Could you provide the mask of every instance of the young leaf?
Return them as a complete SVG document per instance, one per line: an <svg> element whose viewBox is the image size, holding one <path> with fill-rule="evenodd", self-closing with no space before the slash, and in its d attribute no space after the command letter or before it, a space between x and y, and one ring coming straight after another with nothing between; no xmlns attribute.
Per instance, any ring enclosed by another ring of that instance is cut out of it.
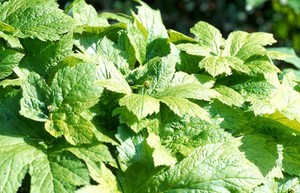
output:
<svg viewBox="0 0 300 193"><path fill-rule="evenodd" d="M109 25L108 21L105 19L99 17L97 12L93 6L89 5L83 0L74 0L72 4L72 15L74 19L84 24L91 26L105 26Z"/></svg>
<svg viewBox="0 0 300 193"><path fill-rule="evenodd" d="M141 6L137 6L138 12L138 14L137 15L133 14L133 15L136 19L140 21L140 22L145 28L147 32L147 42L148 44L157 39L162 38L167 39L168 37L167 31L165 27L162 22L162 18L161 17L160 12L152 9L146 4L143 2L139 0L138 1L138 2L140 5Z"/></svg>
<svg viewBox="0 0 300 193"><path fill-rule="evenodd" d="M231 33L226 41L225 52L229 51L231 56L234 56L239 58L244 61L248 59L250 56L257 55L265 55L266 51L266 49L262 46L270 45L276 42L276 40L274 39L272 34L260 32L253 33L249 33L237 31L238 32L235 32Z"/></svg>
<svg viewBox="0 0 300 193"><path fill-rule="evenodd" d="M288 56L283 59L284 61L289 63L292 64L299 69L300 69L300 59L293 48L285 47L279 47L275 48L269 48L268 50L272 51L276 51L287 55Z"/></svg>
<svg viewBox="0 0 300 193"><path fill-rule="evenodd" d="M128 94L132 92L131 88L130 87L122 73L115 67L113 63L108 60L104 60L104 62L99 64L97 67L96 74L98 80L97 83L105 88L114 92Z"/></svg>
<svg viewBox="0 0 300 193"><path fill-rule="evenodd" d="M87 109L94 105L98 102L98 98L100 97L101 91L95 84L96 78L96 65L89 63L79 63L72 67L68 66L61 69L57 72L53 80L51 85L51 89L54 95L53 101L53 105L58 108L67 112L71 110L73 112L82 112L82 110Z"/></svg>
<svg viewBox="0 0 300 193"><path fill-rule="evenodd" d="M223 46L224 46L224 40L222 37L222 35L219 30L207 23L202 21L199 21L195 26L190 29L191 33L195 34L198 38L200 46L204 48L205 49L209 50L211 55L220 55L220 47Z"/></svg>
<svg viewBox="0 0 300 193"><path fill-rule="evenodd" d="M121 189L118 183L117 179L109 169L102 163L101 162L99 170L96 170L90 171L93 175L95 172L97 176L98 175L96 179L93 179L100 184L97 185L88 185L81 188L74 193L97 193L101 192L106 193L122 193ZM96 173L99 172L98 174ZM100 174L101 172L101 176Z"/></svg>
<svg viewBox="0 0 300 193"><path fill-rule="evenodd" d="M206 88L212 88L215 82L215 79L212 77L208 75L200 74L190 74L192 75L179 71L177 72L176 72L170 84L170 86L175 87L175 86L179 86L183 84L198 84Z"/></svg>
<svg viewBox="0 0 300 193"><path fill-rule="evenodd" d="M261 56L255 55L249 58L245 61L245 65L251 70L251 73L256 74L261 73L259 74L275 73L279 73L280 71L272 62L267 56Z"/></svg>
<svg viewBox="0 0 300 193"><path fill-rule="evenodd" d="M133 47L135 52L134 54L136 58L140 65L144 64L144 62L146 58L146 54L147 38L140 28L139 29L138 21L136 20L132 23L128 23L127 26L127 35L130 42Z"/></svg>
<svg viewBox="0 0 300 193"><path fill-rule="evenodd" d="M231 75L232 73L230 66L232 62L241 62L239 61L232 61L232 58L220 57L216 56L213 56L205 58L199 63L200 68L205 68L205 69L208 73L214 77L224 73L226 75Z"/></svg>
<svg viewBox="0 0 300 193"><path fill-rule="evenodd" d="M126 106L129 111L131 112L140 120L148 115L150 115L154 113L158 113L159 111L159 100L147 95L133 94L128 94L130 95L126 95L122 98L121 98L119 102L120 106Z"/></svg>

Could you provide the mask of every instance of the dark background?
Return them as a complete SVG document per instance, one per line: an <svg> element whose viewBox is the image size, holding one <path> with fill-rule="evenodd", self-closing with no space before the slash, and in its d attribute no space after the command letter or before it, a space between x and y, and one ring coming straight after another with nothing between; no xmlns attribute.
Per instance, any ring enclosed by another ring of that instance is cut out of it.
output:
<svg viewBox="0 0 300 193"><path fill-rule="evenodd" d="M159 9L163 18L165 26L169 29L173 29L189 35L189 29L197 22L201 20L208 22L218 28L226 38L232 30L241 30L249 32L260 31L273 33L278 42L275 46L286 46L293 47L300 54L300 0L290 0L294 2L292 5L283 4L281 0L270 0L260 4L251 10L245 0L144 0L148 5L155 9ZM135 2L131 0L86 0L86 2L94 6L98 12L102 12L106 11L118 13L118 12L130 14L130 9L134 8ZM62 9L67 2L66 0L58 0Z"/></svg>

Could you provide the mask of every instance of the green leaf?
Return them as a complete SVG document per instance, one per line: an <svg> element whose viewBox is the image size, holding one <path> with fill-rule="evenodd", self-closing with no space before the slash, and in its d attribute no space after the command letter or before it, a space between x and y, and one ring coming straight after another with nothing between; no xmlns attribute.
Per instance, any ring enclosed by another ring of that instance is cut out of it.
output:
<svg viewBox="0 0 300 193"><path fill-rule="evenodd" d="M73 44L72 33L67 35L63 36L61 40L53 42L54 41L42 41L38 39L25 39L21 41L23 46L26 51L26 55L25 56L20 63L21 63L20 67L25 68L31 71L33 71L39 74L43 77L48 77L51 72L55 69L59 62L72 53Z"/></svg>
<svg viewBox="0 0 300 193"><path fill-rule="evenodd" d="M1 170L0 175L0 192L16 192L21 185L23 178L27 172L31 178L30 191L33 192L48 193L71 192L75 191L77 186L89 184L89 175L86 166L81 161L71 154L64 152L57 152L53 151L50 153L35 141L31 139L24 139L15 137L3 136L1 134L0 139L0 161Z"/></svg>
<svg viewBox="0 0 300 193"><path fill-rule="evenodd" d="M169 36L169 41L175 44L175 45L185 43L197 43L197 41L190 37L185 35L184 34L174 30L170 29L169 28L168 33L170 37Z"/></svg>
<svg viewBox="0 0 300 193"><path fill-rule="evenodd" d="M176 72L170 84L171 87L179 86L183 84L198 84L206 88L212 88L215 82L215 79L212 77L208 75L200 74L189 74L179 71L177 72Z"/></svg>
<svg viewBox="0 0 300 193"><path fill-rule="evenodd" d="M145 28L147 32L147 42L148 44L155 40L159 38L163 38L166 39L168 38L168 34L166 29L164 25L163 24L161 16L159 11L151 9L148 5L143 2L139 0L137 1L140 5L141 6L137 6L138 13L137 15L133 14L133 15L136 19L140 21L140 22Z"/></svg>
<svg viewBox="0 0 300 193"><path fill-rule="evenodd" d="M245 61L245 65L247 65L251 71L251 73L255 74L259 73L261 74L274 73L278 73L280 72L279 68L277 68L267 56L254 56L249 58Z"/></svg>
<svg viewBox="0 0 300 193"><path fill-rule="evenodd" d="M166 151L168 150L162 146L161 143L159 136L156 135L152 133L150 133L147 139L147 142L150 147L154 149L152 156L153 158L155 168L156 167L165 165L166 166L172 166L176 164L177 160L172 156L170 152Z"/></svg>
<svg viewBox="0 0 300 193"><path fill-rule="evenodd" d="M185 72L191 74L195 73L199 73L200 69L199 66L199 62L204 58L200 56L196 56L190 55L184 52L180 52L179 57L180 57L180 61L176 64L176 69L179 71Z"/></svg>
<svg viewBox="0 0 300 193"><path fill-rule="evenodd" d="M220 100L223 103L229 106L235 106L240 107L242 106L244 102L244 98L237 92L231 88L223 85L217 85L214 89L222 95L216 99Z"/></svg>
<svg viewBox="0 0 300 193"><path fill-rule="evenodd" d="M121 80L122 81L118 80L111 78L112 79L101 80L97 81L98 84L102 86L111 91L119 93L130 94L131 92L131 90L128 84L125 83L125 81Z"/></svg>
<svg viewBox="0 0 300 193"><path fill-rule="evenodd" d="M149 146L144 138L139 134L134 134L128 130L124 127L119 127L117 137L121 143L117 148L119 165L121 170L118 171L117 177L122 187L123 192L130 192L135 193L144 192L146 189L147 180L148 182L152 176L159 171L159 168L155 168L154 165L152 155L153 150Z"/></svg>
<svg viewBox="0 0 300 193"><path fill-rule="evenodd" d="M48 85L46 84L45 80L41 78L38 74L34 73L30 73L30 74L27 79L22 86L23 93L23 97L20 102L21 103L21 107L20 114L30 119L43 122L47 121L49 117L48 110L51 101L50 100L52 94L50 89Z"/></svg>
<svg viewBox="0 0 300 193"><path fill-rule="evenodd" d="M101 94L101 90L95 85L96 73L96 67L94 64L80 63L73 67L68 66L59 70L55 76L52 82L51 88L53 95L51 106L50 119L46 125L46 130L56 137L63 135L66 137L67 141L72 144L87 143L91 143L94 139L95 126L86 118L83 115L88 109L97 103Z"/></svg>
<svg viewBox="0 0 300 193"><path fill-rule="evenodd" d="M176 46L182 51L186 52L188 54L196 56L210 56L211 48L209 47L202 46L198 44L188 43L182 43L184 44L180 44Z"/></svg>
<svg viewBox="0 0 300 193"><path fill-rule="evenodd" d="M264 115L264 117L269 119L270 120L275 121L274 126L276 123L285 126L286 133L287 132L295 132L300 133L300 122L296 120L292 119L291 119L283 114L277 111L270 114L268 114Z"/></svg>
<svg viewBox="0 0 300 193"><path fill-rule="evenodd" d="M119 49L117 45L106 37L104 37L97 43L96 48L97 62L100 63L106 63L110 62L114 64L118 70L124 74L128 73L129 68L129 64L127 62L125 58L124 53L122 53L121 49Z"/></svg>
<svg viewBox="0 0 300 193"><path fill-rule="evenodd" d="M244 80L241 77L240 80L233 80L233 85L230 87L237 91L243 96L247 98L247 97L251 96L255 96L259 98L260 99L262 99L270 96L271 93L274 92L275 88L271 83L264 79L258 77L256 78L248 79L248 78Z"/></svg>
<svg viewBox="0 0 300 193"><path fill-rule="evenodd" d="M181 116L188 115L199 118L205 120L209 122L210 120L208 112L206 111L198 105L188 100L183 98L179 98L172 96L166 96L159 98L159 100L167 105L176 115Z"/></svg>
<svg viewBox="0 0 300 193"><path fill-rule="evenodd" d="M203 59L199 64L200 68L205 68L205 69L208 73L214 77L224 73L226 75L231 75L232 73L232 69L233 69L240 72L248 74L250 72L249 68L245 65L244 65L243 61L235 57L223 57L215 56L211 56Z"/></svg>
<svg viewBox="0 0 300 193"><path fill-rule="evenodd" d="M89 108L97 103L101 94L101 90L95 85L96 77L96 65L89 63L79 63L72 67L70 66L59 69L54 78L51 85L51 89L53 92L53 106L58 108L62 110L76 112L81 112L84 110Z"/></svg>
<svg viewBox="0 0 300 193"><path fill-rule="evenodd" d="M82 144L88 144L92 143L96 141L96 130L95 126L91 123L91 121L82 116L65 112L55 112L51 114L50 120L48 120L45 124L45 128L51 135L55 137L59 137L63 135L68 142L73 145Z"/></svg>
<svg viewBox="0 0 300 193"><path fill-rule="evenodd" d="M72 15L74 19L84 24L91 26L105 26L109 25L108 21L105 19L99 17L97 12L93 6L89 5L83 0L74 0L72 4Z"/></svg>
<svg viewBox="0 0 300 193"><path fill-rule="evenodd" d="M243 154L238 149L238 144L235 140L234 142L227 142L223 143L209 144L199 147L186 158L178 164L161 174L152 178L149 188L151 192L227 192L249 192L258 185L263 182L263 177L255 166L247 160ZM247 170L243 169L247 167Z"/></svg>
<svg viewBox="0 0 300 193"><path fill-rule="evenodd" d="M299 137L298 137L292 136L294 137L289 137L284 139L282 143L283 144L280 150L282 150L283 155L281 156L283 157L282 164L282 170L287 173L291 175L293 175L299 177L300 170L299 157L300 157L299 154L300 149L299 146Z"/></svg>
<svg viewBox="0 0 300 193"><path fill-rule="evenodd" d="M106 168L104 164L99 165L101 166L100 173L101 173L96 180L99 184L100 185L88 185L76 191L76 193L87 193L85 192L92 193L100 193L98 192L107 193L122 193L121 189L116 178L108 168ZM95 173L100 171L96 170L92 172Z"/></svg>
<svg viewBox="0 0 300 193"><path fill-rule="evenodd" d="M277 145L276 141L273 138L266 135L250 134L252 135L247 135L243 136L242 141L243 142L240 148L241 151L245 153L246 158L257 166L261 172L262 175L271 178L283 178L283 174L280 166L279 161L281 158L280 152L278 152Z"/></svg>
<svg viewBox="0 0 300 193"><path fill-rule="evenodd" d="M131 112L140 120L148 115L150 115L154 113L158 113L159 111L159 100L147 95L133 94L128 94L130 95L126 95L122 98L121 98L119 102L120 106L126 106L129 111Z"/></svg>
<svg viewBox="0 0 300 193"><path fill-rule="evenodd" d="M250 33L237 31L230 34L228 38L225 43L225 48L224 52L226 53L230 53L231 56L234 56L239 58L244 61L250 57L250 56L257 55L263 55L266 53L266 49L262 46L270 45L276 42L276 40L274 39L272 34L262 32Z"/></svg>
<svg viewBox="0 0 300 193"><path fill-rule="evenodd" d="M0 31L0 38L4 39L7 43L8 48L12 48L16 50L20 50L22 49L22 45L20 43L19 39L10 35L4 33ZM1 21L0 24L1 26Z"/></svg>
<svg viewBox="0 0 300 193"><path fill-rule="evenodd" d="M0 80L5 78L11 74L13 73L13 68L19 65L19 63L23 57L24 55L16 51L8 49L4 50L1 50L0 53L1 62L0 65Z"/></svg>
<svg viewBox="0 0 300 193"><path fill-rule="evenodd" d="M286 177L284 179L280 179L279 182L278 189L278 193L292 192L292 191L296 192L300 191L299 178L290 176Z"/></svg>
<svg viewBox="0 0 300 193"><path fill-rule="evenodd" d="M132 91L124 76L122 74L114 65L113 63L108 60L107 59L104 63L100 63L97 67L97 72L96 70L97 75L97 79L98 79L97 83L109 90L120 93L128 94L132 92Z"/></svg>
<svg viewBox="0 0 300 193"><path fill-rule="evenodd" d="M44 132L40 131L43 126L38 123L25 118L24 117L20 115L19 110L20 112L20 104L15 102L20 100L22 96L21 90L12 89L9 87L5 87L7 88L1 89L0 96L0 135L26 136L30 135L31 137L35 138L39 138L43 137Z"/></svg>
<svg viewBox="0 0 300 193"><path fill-rule="evenodd" d="M154 127L156 128L159 123L158 122L156 119L150 119L144 118L140 120L125 107L118 107L120 108L116 108L113 112L113 116L119 115L118 116L119 120L121 124L125 124L131 128L136 134L145 128L152 130L153 126Z"/></svg>
<svg viewBox="0 0 300 193"><path fill-rule="evenodd" d="M154 97L159 98L171 96L171 97L186 98L193 99L210 101L211 99L219 96L219 93L212 89L210 89L202 85L198 82L199 83L192 83L182 84L171 87L167 87L155 95L154 96Z"/></svg>
<svg viewBox="0 0 300 193"><path fill-rule="evenodd" d="M204 48L205 50L209 50L211 55L220 55L221 51L219 47L224 46L224 40L222 37L222 35L219 30L207 23L202 21L200 21L193 27L192 27L190 31L199 38L199 42L200 46Z"/></svg>
<svg viewBox="0 0 300 193"><path fill-rule="evenodd" d="M127 35L131 45L133 46L135 52L134 54L137 60L141 65L145 63L144 62L146 58L146 54L147 38L138 26L138 21L134 20L136 21L133 23L128 23L127 26Z"/></svg>
<svg viewBox="0 0 300 193"><path fill-rule="evenodd" d="M271 97L270 102L272 104L284 115L289 119L292 120L296 119L299 123L300 121L300 117L297 109L299 109L300 105L300 93L295 90L294 91L294 86L297 84L291 80L290 79L288 75L287 74L284 78L282 83L278 89L273 93Z"/></svg>
<svg viewBox="0 0 300 193"><path fill-rule="evenodd" d="M24 37L37 38L41 40L56 40L60 39L60 36L72 30L75 23L72 18L63 13L63 11L57 8L57 4L53 1L33 0L35 1L27 0L12 0L1 4L0 9L0 20L12 26L17 30L19 30L16 34L20 37Z"/></svg>
<svg viewBox="0 0 300 193"><path fill-rule="evenodd" d="M169 84L172 79L175 72L175 68L178 57L176 50L173 50L169 55L161 58L156 57L150 60L146 65L146 66L148 70L145 78L143 79L150 81L151 84L149 90L152 91L156 91L164 87Z"/></svg>
<svg viewBox="0 0 300 193"><path fill-rule="evenodd" d="M243 134L246 133L250 132L254 129L250 126L249 122L251 121L252 117L251 115L247 114L243 111L241 109L235 108L231 108L228 106L217 101L214 101L210 106L210 113L213 117L217 119L216 122L218 124L223 128L235 133L243 132Z"/></svg>
<svg viewBox="0 0 300 193"><path fill-rule="evenodd" d="M292 64L299 69L300 69L300 59L293 48L285 47L278 47L276 48L270 48L267 50L276 51L277 51L288 55L289 56L282 60L284 60L284 61L289 63Z"/></svg>

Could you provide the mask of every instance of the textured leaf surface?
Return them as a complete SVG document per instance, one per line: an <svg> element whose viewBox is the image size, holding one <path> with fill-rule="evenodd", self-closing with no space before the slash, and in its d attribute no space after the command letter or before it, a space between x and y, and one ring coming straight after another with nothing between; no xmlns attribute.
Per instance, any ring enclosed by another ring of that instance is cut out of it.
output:
<svg viewBox="0 0 300 193"><path fill-rule="evenodd" d="M243 154L239 151L236 143L229 142L231 143L221 143L204 145L203 147L199 147L180 163L157 177L154 177L150 186L152 192L227 192L246 192L251 190L263 181L263 177L255 166L248 161ZM246 171L245 168L249 168Z"/></svg>
<svg viewBox="0 0 300 193"><path fill-rule="evenodd" d="M84 0L74 0L72 4L72 14L74 19L82 23L82 24L86 24L92 26L99 26L108 25L107 19L106 21L105 19L98 17L98 16L97 12L93 6L86 4Z"/></svg>
<svg viewBox="0 0 300 193"><path fill-rule="evenodd" d="M212 98L219 96L219 95L215 90L211 89L205 87L199 83L192 83L188 84L182 84L172 87L167 87L159 93L154 96L160 98L166 96L169 96L181 98L188 98L193 99L204 100L208 101Z"/></svg>
<svg viewBox="0 0 300 193"><path fill-rule="evenodd" d="M176 114L180 116L189 115L208 121L210 120L208 112L196 104L188 100L183 98L179 98L170 96L166 96L159 99L159 100L164 103Z"/></svg>
<svg viewBox="0 0 300 193"><path fill-rule="evenodd" d="M94 138L93 130L95 130L94 125L88 120L81 115L86 110L97 103L100 95L100 90L96 87L95 82L96 75L95 71L96 69L95 65L86 63L81 63L73 67L66 67L59 70L53 80L51 87L53 94L51 108L53 108L50 120L47 124L46 128L52 135L57 136L64 135L71 144L86 143L90 143Z"/></svg>
<svg viewBox="0 0 300 193"><path fill-rule="evenodd" d="M96 47L96 53L98 57L99 55L98 62L101 63L106 63L111 62L115 65L118 70L124 74L128 73L129 65L125 58L124 53L122 53L122 52L115 43L108 39L109 38L104 37L104 38L100 40Z"/></svg>
<svg viewBox="0 0 300 193"><path fill-rule="evenodd" d="M17 192L26 173L31 174L31 191L36 192L47 193L70 192L75 190L77 186L84 185L89 183L89 178L87 168L82 162L72 155L60 152L54 152L47 155L42 147L35 142L29 140L29 144L27 140L20 138L5 136L0 136L1 151L0 158L1 158L0 165L1 169L0 176L1 179L0 184L0 188L1 192Z"/></svg>
<svg viewBox="0 0 300 193"><path fill-rule="evenodd" d="M41 0L36 0L32 1L28 0L13 0L3 3L0 7L0 20L20 30L19 36L24 37L38 38L42 40L58 40L62 34L69 32L73 28L75 23L72 18L64 14L62 10L58 9L56 4L53 0L48 2ZM44 3L43 5L39 4L42 2Z"/></svg>
<svg viewBox="0 0 300 193"><path fill-rule="evenodd" d="M18 66L19 63L23 56L24 55L16 51L7 49L5 50L1 50L0 53L1 62L0 63L0 80L3 79L9 75L13 72L13 68L17 66Z"/></svg>
<svg viewBox="0 0 300 193"><path fill-rule="evenodd" d="M135 16L145 28L147 32L147 43L149 43L159 38L167 38L168 36L167 31L164 25L163 25L161 16L159 11L155 10L153 10L146 4L141 1L137 1L142 5L138 6L137 5L138 13L139 14L135 15Z"/></svg>
<svg viewBox="0 0 300 193"><path fill-rule="evenodd" d="M191 33L195 34L199 39L199 44L205 48L210 49L211 52L215 55L219 55L220 53L220 47L223 46L224 46L224 40L222 37L222 35L219 30L207 23L200 21L202 22L198 22L195 26L191 28Z"/></svg>
<svg viewBox="0 0 300 193"><path fill-rule="evenodd" d="M213 57L208 57L202 60L199 64L200 68L205 68L205 69L208 73L214 77L215 77L221 74L231 75L232 73L232 71L230 67L232 61L228 58L221 57L215 56L211 56Z"/></svg>
<svg viewBox="0 0 300 193"><path fill-rule="evenodd" d="M244 100L242 96L239 93L232 89L232 88L221 85L218 86L214 89L222 95L216 99L220 100L223 103L229 106L236 106L241 107L244 102Z"/></svg>
<svg viewBox="0 0 300 193"><path fill-rule="evenodd" d="M45 122L49 117L48 112L48 106L50 102L51 92L50 88L49 87L46 83L44 79L42 79L39 75L35 73L31 73L28 77L26 82L22 85L23 93L23 97L21 100L21 109L20 114L21 114L26 117L37 121L41 121Z"/></svg>
<svg viewBox="0 0 300 193"><path fill-rule="evenodd" d="M164 165L169 166L174 166L177 161L171 154L168 150L161 145L161 141L159 137L160 136L154 135L156 134L151 133L147 139L147 142L150 147L154 149L152 156L153 158L155 168L156 167Z"/></svg>
<svg viewBox="0 0 300 193"><path fill-rule="evenodd" d="M255 55L263 55L263 53L267 50L262 46L270 45L276 42L276 40L274 39L272 34L260 32L253 33L249 33L238 31L236 32L231 33L226 41L225 52L229 52L231 56L235 56L241 59L241 60L245 60L249 58L250 56Z"/></svg>
<svg viewBox="0 0 300 193"><path fill-rule="evenodd" d="M61 40L53 42L54 41L42 41L38 39L25 39L21 41L23 46L26 51L26 55L25 56L20 63L21 63L21 67L28 69L35 72L39 74L43 77L47 77L52 72L59 62L72 53L73 42L71 33L67 35L61 38Z"/></svg>
<svg viewBox="0 0 300 193"><path fill-rule="evenodd" d="M147 95L133 94L129 94L122 98L121 98L119 102L121 106L126 106L128 110L134 114L139 120L145 117L154 113L158 113L159 111L159 100Z"/></svg>
<svg viewBox="0 0 300 193"><path fill-rule="evenodd" d="M135 53L134 53L137 60L140 64L143 64L146 58L146 54L147 38L141 29L139 28L138 21L133 22L135 23L129 23L127 27L127 31L128 31L127 35L130 41L130 42L134 49Z"/></svg>
<svg viewBox="0 0 300 193"><path fill-rule="evenodd" d="M118 158L121 169L117 176L119 180L124 192L131 192L135 193L144 192L146 189L146 182L149 181L150 177L156 173L158 169L154 167L152 155L152 150L140 134L134 134L127 130L123 127L118 128L118 133L117 137L121 143L117 148L118 154Z"/></svg>

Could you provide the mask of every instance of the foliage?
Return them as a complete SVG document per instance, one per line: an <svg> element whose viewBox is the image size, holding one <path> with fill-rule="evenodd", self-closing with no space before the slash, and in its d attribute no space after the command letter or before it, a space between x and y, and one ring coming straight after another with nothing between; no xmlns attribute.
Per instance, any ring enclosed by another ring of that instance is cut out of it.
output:
<svg viewBox="0 0 300 193"><path fill-rule="evenodd" d="M292 46L299 54L300 48L300 32L299 34L300 27L299 22L298 22L300 18L300 1L296 0L284 0L286 1L278 0L273 0L272 3L272 15L271 19L272 25L272 30L275 36L281 39L281 40L285 45L289 45ZM261 6L267 1L265 0L246 0L246 6L248 10L257 9Z"/></svg>
<svg viewBox="0 0 300 193"><path fill-rule="evenodd" d="M0 57L0 174L0 192L60 193L65 192L102 192L107 193L130 192L293 192L299 191L300 164L299 160L300 106L299 80L296 72L292 71L282 73L272 62L279 59L290 61L292 56L281 50L270 50L265 47L276 42L272 34L259 32L251 33L236 30L225 39L218 29L203 21L198 22L191 29L195 39L173 30L167 30L163 24L160 13L141 1L137 1L136 11L130 15L107 13L98 15L94 8L81 0L75 0L63 13L54 0L10 0L0 3Z"/></svg>

